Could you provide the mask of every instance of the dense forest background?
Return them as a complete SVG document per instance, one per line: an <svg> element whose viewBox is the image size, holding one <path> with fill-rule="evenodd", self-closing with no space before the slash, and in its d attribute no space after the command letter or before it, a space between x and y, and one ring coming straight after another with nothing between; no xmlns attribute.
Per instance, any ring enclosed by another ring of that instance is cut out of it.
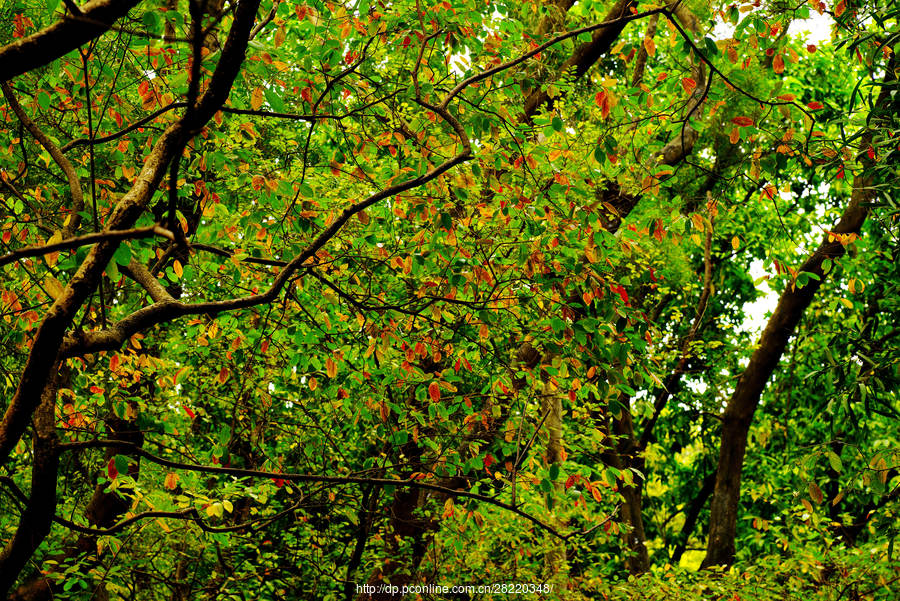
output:
<svg viewBox="0 0 900 601"><path fill-rule="evenodd" d="M613 1L235 0L3 0L0 4L0 472L0 596L14 600L389 599L392 586L518 584L514 592L417 589L408 599L551 598L555 599L888 600L900 598L900 445L900 250L899 5L895 0Z"/></svg>

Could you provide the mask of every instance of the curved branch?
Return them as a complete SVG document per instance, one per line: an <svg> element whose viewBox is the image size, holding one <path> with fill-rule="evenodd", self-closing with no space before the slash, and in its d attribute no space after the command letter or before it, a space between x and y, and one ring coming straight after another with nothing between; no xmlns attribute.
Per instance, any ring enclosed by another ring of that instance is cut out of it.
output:
<svg viewBox="0 0 900 601"><path fill-rule="evenodd" d="M105 136L93 138L80 138L69 142L63 145L60 149L63 153L67 152L73 148L84 145L92 145L101 144L118 138L144 125L165 113L175 109L187 107L187 102L173 102L168 105L157 110L119 131Z"/></svg>
<svg viewBox="0 0 900 601"><path fill-rule="evenodd" d="M286 264L267 291L257 294L225 300L188 304L175 301L158 302L138 310L104 330L96 332L78 332L70 334L63 340L60 350L62 356L69 357L118 348L135 333L158 324L191 314L216 314L226 311L248 308L273 301L294 274L322 248L353 216L381 200L427 183L455 166L471 159L471 152L467 149L424 174L387 188L344 210L341 215L296 257Z"/></svg>
<svg viewBox="0 0 900 601"><path fill-rule="evenodd" d="M72 200L71 213L67 224L62 229L62 238L69 238L77 229L81 220L79 213L84 209L84 199L80 181L71 162L65 157L61 151L34 122L24 111L16 98L12 89L7 81L1 81L0 86L4 96L21 123L48 152L65 174L70 190Z"/></svg>
<svg viewBox="0 0 900 601"><path fill-rule="evenodd" d="M657 8L647 11L615 17L610 17L600 23L573 30L555 37L541 45L537 46L530 51L516 58L481 72L463 80L448 93L440 105L445 109L450 101L467 87L520 64L554 45L585 33L602 34L607 27L618 26L623 26L629 22L653 15L666 12L666 8ZM563 66L563 70L570 67L581 65L593 56L596 43L592 41L582 46ZM621 9L614 8L611 14L622 14L625 9L624 5ZM526 108L526 114L530 114L527 108L532 103L530 97ZM594 59L588 64L593 64ZM546 95L545 92L538 93Z"/></svg>
<svg viewBox="0 0 900 601"><path fill-rule="evenodd" d="M403 486L438 492L449 496L466 498L492 505L520 516L528 520L538 527L563 540L582 534L581 531L567 534L563 534L541 520L516 506L485 495L450 488L413 479L404 479L376 478L356 476L334 476L314 474L286 473L217 466L210 466L178 462L160 457L133 443L114 440L96 440L91 441L64 443L59 445L59 451L90 448L125 448L129 454L138 455L151 462L164 467L201 473L226 475L238 478L248 477L253 478L278 479L293 482L308 482L343 485ZM129 523L136 520L138 515L125 521ZM163 517L173 517L170 512L158 512L168 514ZM184 510L183 515L195 510Z"/></svg>

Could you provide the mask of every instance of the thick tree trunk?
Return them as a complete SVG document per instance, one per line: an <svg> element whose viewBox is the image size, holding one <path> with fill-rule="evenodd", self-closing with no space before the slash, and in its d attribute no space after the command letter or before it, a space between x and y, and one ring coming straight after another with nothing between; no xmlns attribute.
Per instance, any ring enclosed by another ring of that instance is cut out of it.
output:
<svg viewBox="0 0 900 601"><path fill-rule="evenodd" d="M56 486L59 460L57 445L55 409L57 387L54 379L43 388L41 399L33 415L33 461L31 487L27 502L23 508L18 528L0 554L0 598L5 598L35 551L50 531L57 504Z"/></svg>

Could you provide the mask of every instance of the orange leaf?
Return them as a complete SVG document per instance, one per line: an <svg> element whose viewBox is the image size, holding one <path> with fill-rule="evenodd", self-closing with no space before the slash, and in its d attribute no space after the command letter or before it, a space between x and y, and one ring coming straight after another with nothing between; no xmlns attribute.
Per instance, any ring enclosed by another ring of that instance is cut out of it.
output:
<svg viewBox="0 0 900 601"><path fill-rule="evenodd" d="M685 91L689 94L696 88L697 84L695 80L688 77L682 78L682 85Z"/></svg>
<svg viewBox="0 0 900 601"><path fill-rule="evenodd" d="M430 397L433 402L439 402L441 396L439 384L435 380L429 384L428 391Z"/></svg>
<svg viewBox="0 0 900 601"><path fill-rule="evenodd" d="M656 48L655 43L653 39L649 37L643 39L643 45L647 53L651 57L655 55Z"/></svg>
<svg viewBox="0 0 900 601"><path fill-rule="evenodd" d="M178 480L178 475L170 471L166 476L164 481L164 485L166 489L170 490L174 490L177 486Z"/></svg>
<svg viewBox="0 0 900 601"><path fill-rule="evenodd" d="M335 377L337 373L337 366L334 360L330 356L326 361L326 371L327 375L331 378Z"/></svg>
<svg viewBox="0 0 900 601"><path fill-rule="evenodd" d="M173 263L173 269L177 277L180 278L183 276L183 268L179 260L175 259Z"/></svg>
<svg viewBox="0 0 900 601"><path fill-rule="evenodd" d="M218 384L224 384L228 379L229 375L229 371L226 367L222 367L217 377Z"/></svg>
<svg viewBox="0 0 900 601"><path fill-rule="evenodd" d="M754 125L753 119L745 116L739 116L731 119L732 123L739 127L748 127Z"/></svg>
<svg viewBox="0 0 900 601"><path fill-rule="evenodd" d="M737 127L733 128L730 134L729 139L732 144L736 144L740 139L740 135L739 131Z"/></svg>
<svg viewBox="0 0 900 601"><path fill-rule="evenodd" d="M784 58L779 54L774 57L773 63L773 69L775 73L779 74L783 73L785 67Z"/></svg>

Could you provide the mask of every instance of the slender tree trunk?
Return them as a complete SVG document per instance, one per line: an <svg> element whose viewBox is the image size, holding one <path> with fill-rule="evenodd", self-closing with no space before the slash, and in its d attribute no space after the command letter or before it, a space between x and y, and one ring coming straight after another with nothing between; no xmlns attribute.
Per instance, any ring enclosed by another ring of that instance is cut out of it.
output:
<svg viewBox="0 0 900 601"><path fill-rule="evenodd" d="M802 288L791 285L784 291L736 388L724 412L716 484L712 501L707 555L701 567L733 563L735 549L735 538L742 469L750 425L762 392L779 361L806 308L810 305L825 276L822 266L823 260L837 258L844 254L846 248L838 241L829 241L828 237L798 271L816 274L820 279L811 279ZM841 234L858 232L869 210L864 205L869 195L870 177L861 174L855 178L852 198L834 232Z"/></svg>
<svg viewBox="0 0 900 601"><path fill-rule="evenodd" d="M563 459L563 446L562 397L547 378L542 384L542 407L547 416L546 423L548 434L548 439L546 449L546 461L548 468L554 466L561 466ZM548 542L550 547L545 557L546 578L555 584L554 588L563 587L568 575L568 568L565 542L552 537ZM548 507L550 514L549 522L555 526L560 526L564 523L556 517L555 505ZM564 492L564 484L558 477L554 484L554 495L558 497Z"/></svg>
<svg viewBox="0 0 900 601"><path fill-rule="evenodd" d="M740 378L724 413L716 483L712 499L707 554L701 566L729 565L734 561L736 528L738 513L742 467L752 418L767 382L778 363L805 310L810 304L826 276L822 266L824 260L840 258L845 252L845 246L836 235L855 234L859 232L868 214L868 203L873 195L871 175L868 171L873 163L862 154L860 158L864 171L854 177L851 198L838 223L798 271L815 274L803 287L789 285L782 294L774 311L746 368ZM883 86L873 110L873 116L888 110L892 104L888 86ZM872 145L873 132L870 128L860 137L859 148L864 152ZM893 54L885 71L885 82L897 79L894 73L895 61Z"/></svg>
<svg viewBox="0 0 900 601"><path fill-rule="evenodd" d="M632 485L622 484L619 490L622 500L620 515L627 528L622 535L623 544L626 551L625 566L629 573L636 575L648 571L650 564L649 555L646 545L646 536L642 516L642 484L636 480ZM639 456L634 454L636 447L628 396L623 394L619 400L623 405L622 414L620 418L610 417L607 422L606 432L617 437L618 441L614 447L608 449L602 457L605 464L623 472L631 467L643 467L635 464L639 460Z"/></svg>

